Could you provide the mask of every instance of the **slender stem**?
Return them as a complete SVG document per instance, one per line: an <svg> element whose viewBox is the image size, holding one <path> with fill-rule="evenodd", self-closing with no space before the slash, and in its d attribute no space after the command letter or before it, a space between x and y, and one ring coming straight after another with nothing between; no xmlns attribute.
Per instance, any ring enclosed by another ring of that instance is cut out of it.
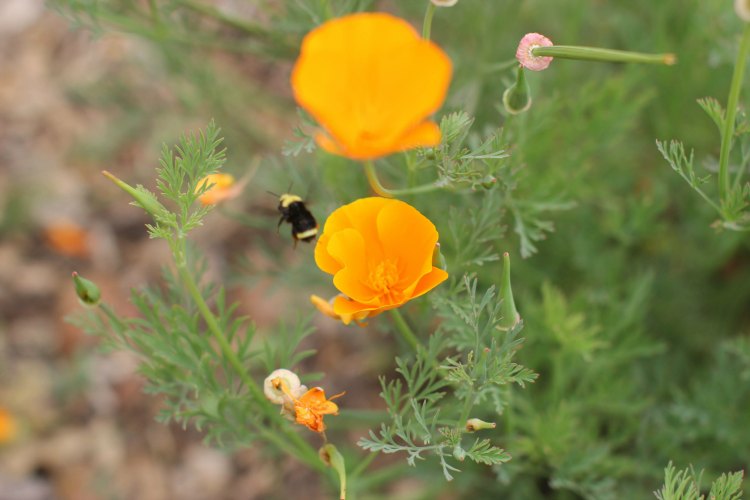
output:
<svg viewBox="0 0 750 500"><path fill-rule="evenodd" d="M357 465L349 475L349 478L353 481L363 473L376 457L377 457L378 453L374 452L369 452Z"/></svg>
<svg viewBox="0 0 750 500"><path fill-rule="evenodd" d="M531 49L532 55L541 57L547 56L564 59L584 60L614 62L624 62L672 65L676 63L676 59L675 55L670 53L662 54L651 54L609 49L588 47L574 46L555 45L546 47L539 46Z"/></svg>
<svg viewBox="0 0 750 500"><path fill-rule="evenodd" d="M252 380L224 335L216 319L204 299L192 275L188 269L184 257L184 240L179 240L180 253L176 263L180 277L204 319L211 333L221 348L222 352L239 376L245 386L259 405L264 409L266 414L273 420L279 423L279 427L289 441L293 442L299 453L298 457L313 467L321 470L325 470L316 453L309 444L296 433L284 428L285 423L281 422L281 417L272 409L268 411L269 404L259 386Z"/></svg>
<svg viewBox="0 0 750 500"><path fill-rule="evenodd" d="M210 5L205 4L198 0L182 0L180 5L202 15L210 17L218 21L241 31L250 36L266 40L278 45L283 53L292 54L296 49L279 37L276 33L261 26L238 18L227 15L220 10Z"/></svg>
<svg viewBox="0 0 750 500"><path fill-rule="evenodd" d="M423 23L422 35L425 40L430 40L431 34L431 30L432 22L434 14L436 7L431 1L428 1L428 5L425 14L424 18Z"/></svg>
<svg viewBox="0 0 750 500"><path fill-rule="evenodd" d="M466 398L462 412L457 423L457 426L462 429L463 429L468 419L469 415L471 411L474 406L475 400L475 391L473 385Z"/></svg>
<svg viewBox="0 0 750 500"><path fill-rule="evenodd" d="M517 58L513 58L502 62L492 63L482 67L481 70L484 73L491 73L504 71L514 67L519 64Z"/></svg>
<svg viewBox="0 0 750 500"><path fill-rule="evenodd" d="M396 326L403 339L417 352L422 345L401 314L397 309L391 309L391 314L394 320Z"/></svg>
<svg viewBox="0 0 750 500"><path fill-rule="evenodd" d="M365 160L364 165L365 173L369 183L374 192L380 196L390 198L423 193L434 191L443 188L444 184L437 182L422 185L409 188L395 190L386 188L383 186L378 177L372 160Z"/></svg>
<svg viewBox="0 0 750 500"><path fill-rule="evenodd" d="M728 98L721 143L718 178L719 186L720 199L724 202L730 190L730 182L728 169L729 159L734 133L735 120L739 97L744 77L746 59L750 48L750 23L745 23L745 26L736 60Z"/></svg>

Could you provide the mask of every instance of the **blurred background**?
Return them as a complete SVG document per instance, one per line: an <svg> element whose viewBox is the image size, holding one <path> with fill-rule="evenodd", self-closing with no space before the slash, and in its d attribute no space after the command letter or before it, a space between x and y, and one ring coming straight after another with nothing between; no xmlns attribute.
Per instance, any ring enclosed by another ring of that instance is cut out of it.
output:
<svg viewBox="0 0 750 500"><path fill-rule="evenodd" d="M193 238L209 260L211 277L230 280L232 295L265 335L273 335L280 313L312 314L308 294L330 295L330 285L312 263L312 245L293 246L286 226L276 235L277 199L265 191L283 192L291 185L307 199L321 222L334 207L369 192L363 176L345 161L316 154L281 155L300 123L287 80L302 35L324 18L318 2L259 0L0 0L0 499L171 499L328 498L315 475L294 462L271 459L260 446L230 454L203 445L198 431L155 422L160 398L143 394L136 358L125 352L106 352L65 319L81 311L69 278L74 270L99 284L107 301L123 314L133 313L129 289L153 282L170 256L165 244L147 239L145 215L99 173L105 169L130 183L152 187L162 142L173 145L181 134L203 128L212 117L222 129L228 150L227 170L240 179L259 166L243 195L216 210ZM694 100L710 95L725 103L740 24L728 1L709 1L459 0L457 7L437 10L432 33L454 62L456 72L444 112L463 109L476 116L475 131L502 126L508 119L499 100L512 75L492 68L512 57L522 34L538 30L557 43L678 54L675 68L557 61L544 73L529 75L535 101L530 111L515 120L514 162L525 171L519 188L522 199L565 203L566 209L544 211L536 255L520 260L518 223L505 210L496 214L505 236L499 250L514 254L514 287L528 340L520 361L541 374L540 381L520 395L518 412L528 418L505 446L515 457L502 471L481 471L430 491L424 468L408 469L379 494L395 498L573 498L643 498L659 487L666 462L705 468L709 477L750 464L750 236L713 230L713 214L657 153L654 140L678 138L695 150L698 168L710 173L718 153L718 132ZM332 393L347 390L347 406L363 410L382 409L376 375L392 372L393 340L384 327L346 328L316 315L316 330L303 346L319 349L305 368L323 373ZM579 315L597 342L587 346L589 359L574 354L555 365L552 358L567 332L559 317ZM420 25L426 1L332 1L336 12L368 8L392 11ZM480 269L482 282L490 284L498 270L490 265ZM437 201L426 212L438 215L444 208ZM352 443L362 434L362 428L349 431Z"/></svg>

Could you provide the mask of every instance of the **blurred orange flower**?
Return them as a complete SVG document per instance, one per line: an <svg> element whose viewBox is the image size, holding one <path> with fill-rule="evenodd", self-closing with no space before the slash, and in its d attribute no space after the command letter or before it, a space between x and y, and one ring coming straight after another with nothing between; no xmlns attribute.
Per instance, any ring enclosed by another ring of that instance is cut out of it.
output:
<svg viewBox="0 0 750 500"><path fill-rule="evenodd" d="M358 326L364 326L367 324L362 321L369 316L369 311L364 311L354 314L348 314L340 315L335 312L333 306L335 299L327 300L316 295L311 295L310 299L313 305L323 314L329 317L342 322L346 325L350 324L353 320Z"/></svg>
<svg viewBox="0 0 750 500"><path fill-rule="evenodd" d="M89 248L88 235L87 231L78 225L71 222L58 222L47 226L44 230L44 235L47 242L53 250L65 256L81 258L88 256L89 252Z"/></svg>
<svg viewBox="0 0 750 500"><path fill-rule="evenodd" d="M6 410L0 407L0 445L9 442L14 439L17 433L17 426L14 416Z"/></svg>
<svg viewBox="0 0 750 500"><path fill-rule="evenodd" d="M235 178L231 174L219 173L208 175L199 181L196 188L196 193L206 185L214 184L198 198L203 206L216 204L225 200L235 198L241 191L244 186L235 182Z"/></svg>
<svg viewBox="0 0 750 500"><path fill-rule="evenodd" d="M316 136L317 143L326 151L356 159L370 159L417 147L439 145L441 137L439 126L426 118L439 109L443 102L450 82L452 67L449 58L437 45L421 38L411 25L403 20L385 13L358 13L329 21L310 32L303 40L300 55L293 69L291 83L297 102L312 115L326 131Z"/></svg>
<svg viewBox="0 0 750 500"><path fill-rule="evenodd" d="M404 202L393 199L371 197L358 200L334 211L327 220L315 250L315 260L320 269L334 276L333 284L343 295L335 298L332 311L341 317L356 317L364 313L371 317L384 311L398 307L410 300L424 294L448 278L447 272L433 266L433 252L438 239L438 233L434 225L416 209Z"/></svg>

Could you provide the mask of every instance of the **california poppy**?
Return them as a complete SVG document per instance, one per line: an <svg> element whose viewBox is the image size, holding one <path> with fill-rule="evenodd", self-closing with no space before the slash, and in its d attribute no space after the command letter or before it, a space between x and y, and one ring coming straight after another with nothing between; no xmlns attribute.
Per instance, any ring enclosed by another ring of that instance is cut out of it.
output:
<svg viewBox="0 0 750 500"><path fill-rule="evenodd" d="M436 44L422 38L408 22L386 13L357 13L326 22L309 33L302 42L301 52L292 72L291 83L296 101L313 116L324 130L315 137L319 145L327 151L355 159L370 159L421 146L434 146L440 143L441 135L438 125L427 118L443 104L453 70L450 60Z"/></svg>
<svg viewBox="0 0 750 500"><path fill-rule="evenodd" d="M366 313L370 317L384 311L398 307L410 300L424 294L448 278L447 272L433 265L433 254L438 238L438 233L433 223L413 207L399 200L375 197L358 200L335 210L326 221L323 232L316 246L315 257L318 267L325 272L334 275L333 284L342 294L334 299L333 311L341 317L355 317Z"/></svg>

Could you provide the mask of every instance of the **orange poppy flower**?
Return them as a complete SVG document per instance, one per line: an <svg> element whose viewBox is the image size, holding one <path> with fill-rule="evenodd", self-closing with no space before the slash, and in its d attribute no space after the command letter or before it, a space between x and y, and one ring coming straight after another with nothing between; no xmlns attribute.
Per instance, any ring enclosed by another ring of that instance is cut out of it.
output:
<svg viewBox="0 0 750 500"><path fill-rule="evenodd" d="M88 256L90 250L87 231L80 226L70 222L58 222L48 226L44 230L44 235L47 242L52 249L61 254L70 257L83 258Z"/></svg>
<svg viewBox="0 0 750 500"><path fill-rule="evenodd" d="M6 410L0 407L0 444L9 442L13 440L17 433L17 425L14 417Z"/></svg>
<svg viewBox="0 0 750 500"><path fill-rule="evenodd" d="M362 321L369 316L369 311L363 311L359 313L339 315L334 311L333 304L335 298L328 301L316 295L311 295L310 299L312 304L323 314L333 319L338 320L347 325L354 321L359 326L364 326L367 324Z"/></svg>
<svg viewBox="0 0 750 500"><path fill-rule="evenodd" d="M214 184L198 198L200 203L205 206L216 204L225 200L231 199L239 195L244 185L235 183L235 178L230 174L220 173L215 173L205 177L197 184L196 193L206 185Z"/></svg>
<svg viewBox="0 0 750 500"><path fill-rule="evenodd" d="M356 159L370 159L417 147L439 145L441 137L439 127L427 118L439 109L443 102L450 82L452 67L449 58L437 45L421 38L412 26L404 20L385 13L358 13L329 21L310 32L303 40L300 55L293 69L291 83L296 101L312 115L326 131L316 136L317 143L326 151Z"/></svg>
<svg viewBox="0 0 750 500"><path fill-rule="evenodd" d="M448 278L447 272L433 265L433 252L438 239L438 233L434 225L416 209L404 202L393 199L371 197L358 200L334 211L327 220L315 250L315 260L320 269L334 276L333 285L344 295L334 298L333 311L342 318L348 315L352 317L365 313L370 317L384 311L398 307L410 300L424 294Z"/></svg>

